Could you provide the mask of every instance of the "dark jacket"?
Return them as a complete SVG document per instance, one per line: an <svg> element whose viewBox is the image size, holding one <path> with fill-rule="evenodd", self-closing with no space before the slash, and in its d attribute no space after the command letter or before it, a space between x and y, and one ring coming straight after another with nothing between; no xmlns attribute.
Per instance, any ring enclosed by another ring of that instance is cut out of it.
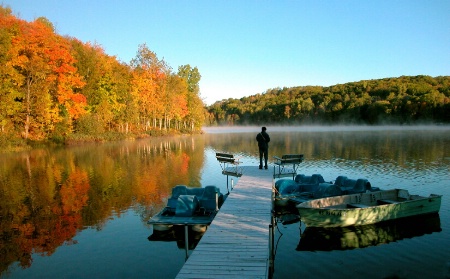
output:
<svg viewBox="0 0 450 279"><path fill-rule="evenodd" d="M257 140L259 149L264 149L268 148L268 143L270 142L270 138L268 134L264 131L257 134L256 139Z"/></svg>

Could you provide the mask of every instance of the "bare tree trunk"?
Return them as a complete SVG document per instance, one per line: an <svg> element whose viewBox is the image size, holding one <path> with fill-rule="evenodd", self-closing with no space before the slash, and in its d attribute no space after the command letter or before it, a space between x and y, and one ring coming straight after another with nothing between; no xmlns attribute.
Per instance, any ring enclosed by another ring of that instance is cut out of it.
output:
<svg viewBox="0 0 450 279"><path fill-rule="evenodd" d="M29 134L30 122L30 117L31 111L30 107L31 97L31 89L32 79L33 78L29 77L27 79L27 83L26 102L26 117L24 131L24 138L27 139L28 139Z"/></svg>

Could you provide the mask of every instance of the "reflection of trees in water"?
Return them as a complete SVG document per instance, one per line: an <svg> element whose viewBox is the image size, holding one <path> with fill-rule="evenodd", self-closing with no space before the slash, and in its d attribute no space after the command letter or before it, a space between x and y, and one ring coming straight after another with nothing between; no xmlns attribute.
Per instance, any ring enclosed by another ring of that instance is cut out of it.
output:
<svg viewBox="0 0 450 279"><path fill-rule="evenodd" d="M24 268L31 266L32 261L31 254L35 252L45 255L51 255L61 244L73 244L72 239L78 231L86 227L95 227L100 231L112 215L118 216L130 208L139 213L144 223L161 208L165 206L165 200L174 185L181 184L200 186L200 173L203 163L203 141L199 138L195 140L191 137L177 137L171 138L143 140L131 142L111 143L45 150L35 150L21 154L8 154L6 160L0 161L0 227L1 231L0 246L0 272L5 272L10 264L17 262Z"/></svg>
<svg viewBox="0 0 450 279"><path fill-rule="evenodd" d="M2 180L0 224L2 233L1 238L1 271L5 271L12 262L19 261L21 267L29 267L32 262L31 253L35 252L44 255L50 255L61 245L65 243L71 244L71 239L82 226L81 212L86 205L88 200L89 183L87 173L81 169L73 168L66 172L62 172L61 164L57 163L52 159L48 160L40 160L38 152L36 157L32 154L23 158L19 157L15 160L8 160L8 164L3 166L1 176L6 180ZM22 164L23 160L30 164Z"/></svg>

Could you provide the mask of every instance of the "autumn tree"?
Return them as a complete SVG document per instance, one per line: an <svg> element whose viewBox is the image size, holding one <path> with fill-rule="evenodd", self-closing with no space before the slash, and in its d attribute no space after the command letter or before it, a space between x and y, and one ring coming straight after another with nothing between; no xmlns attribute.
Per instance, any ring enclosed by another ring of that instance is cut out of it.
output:
<svg viewBox="0 0 450 279"><path fill-rule="evenodd" d="M162 128L162 120L164 116L164 110L165 80L168 67L164 61L159 59L156 54L149 49L145 44L139 45L139 47L136 57L131 61L132 71L131 89L134 95L139 101L138 101L140 113L141 124L143 124L146 131L150 126L157 127L157 120L159 120L159 127ZM152 125L150 124L150 120L152 120Z"/></svg>
<svg viewBox="0 0 450 279"><path fill-rule="evenodd" d="M0 6L0 65L2 65L0 68L0 133L6 133L8 128L14 131L14 116L20 112L21 106L15 100L21 97L22 94L16 84L21 83L23 78L19 75L18 75L10 62L11 58L10 50L12 45L13 39L18 33L18 28L16 19L11 14L11 9Z"/></svg>
<svg viewBox="0 0 450 279"><path fill-rule="evenodd" d="M174 74L170 74L167 79L166 96L166 112L167 126L170 127L171 120L175 119L174 128L178 130L181 128L181 123L184 118L188 115L187 98L189 93L187 85L184 79L179 76Z"/></svg>
<svg viewBox="0 0 450 279"><path fill-rule="evenodd" d="M114 57L106 54L102 48L98 45L87 43L83 43L76 39L72 38L70 39L76 61L76 67L86 83L81 92L87 98L87 102L90 122L98 122L100 129L95 132L101 132L105 129L110 130L115 126L123 122L128 122L122 116L126 105L123 101L124 97L129 91L129 68Z"/></svg>
<svg viewBox="0 0 450 279"><path fill-rule="evenodd" d="M84 84L73 65L75 61L70 52L70 46L65 39L54 33L53 26L45 18L39 18L31 23L16 19L12 29L17 34L11 42L11 46L8 51L9 63L15 71L9 76L16 86L17 91L22 94L14 99L21 105L21 111L18 118L23 124L23 137L28 138L41 139L46 137L53 131L55 123L60 122L62 118L67 118L69 124L85 112L86 98L77 92Z"/></svg>
<svg viewBox="0 0 450 279"><path fill-rule="evenodd" d="M106 131L118 131L127 133L133 129L147 130L154 127L179 129L189 127L192 131L202 126L205 115L204 105L200 97L199 81L201 77L197 68L192 68L188 65L180 67L179 74L175 74L170 67L144 44L139 46L136 57L128 64L122 63L114 56L107 55L101 46L87 42L83 43L75 38L61 36L56 33L53 24L43 16L29 23L17 18L11 14L11 9L0 6L0 94L0 132L21 136L26 139L38 140L51 138L62 143L73 132L85 135L100 135Z"/></svg>

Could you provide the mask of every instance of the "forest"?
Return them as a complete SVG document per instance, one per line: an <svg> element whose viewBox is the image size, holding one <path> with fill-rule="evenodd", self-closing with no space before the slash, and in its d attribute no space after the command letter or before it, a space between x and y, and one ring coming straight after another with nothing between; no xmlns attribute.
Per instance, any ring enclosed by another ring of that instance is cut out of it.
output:
<svg viewBox="0 0 450 279"><path fill-rule="evenodd" d="M321 86L302 86L286 88L275 88L262 93L238 99L227 99L216 102L207 108L208 112L206 119L209 125L282 124L288 125L309 124L362 124L374 125L393 124L404 125L432 123L437 124L450 124L450 76L433 77L422 75L418 76L405 76L352 82L325 87Z"/></svg>
<svg viewBox="0 0 450 279"><path fill-rule="evenodd" d="M139 45L135 57L128 63L120 61L117 57L106 54L100 45L57 34L52 23L43 16L28 22L14 16L10 8L0 5L0 150L28 147L31 142L52 142L60 144L70 144L82 142L116 140L168 134L201 132L201 126L264 124L288 125L311 124L366 124L371 125L394 124L404 125L429 123L438 124L450 124L450 76L405 76L352 82L330 86L304 86L268 89L264 92L238 99L224 99L206 107L200 95L200 73L197 67L182 65L175 71L145 44Z"/></svg>
<svg viewBox="0 0 450 279"><path fill-rule="evenodd" d="M122 62L114 56L107 55L100 45L82 42L78 39L57 34L52 23L44 17L40 17L31 22L25 21L13 15L11 9L0 5L0 147L14 146L33 141L50 141L60 143L87 141L108 140L157 134L172 133L194 133L200 131L205 117L205 105L200 96L199 83L201 76L197 67L192 67L188 64L179 66L176 72L144 44L139 45L135 58L129 63Z"/></svg>

